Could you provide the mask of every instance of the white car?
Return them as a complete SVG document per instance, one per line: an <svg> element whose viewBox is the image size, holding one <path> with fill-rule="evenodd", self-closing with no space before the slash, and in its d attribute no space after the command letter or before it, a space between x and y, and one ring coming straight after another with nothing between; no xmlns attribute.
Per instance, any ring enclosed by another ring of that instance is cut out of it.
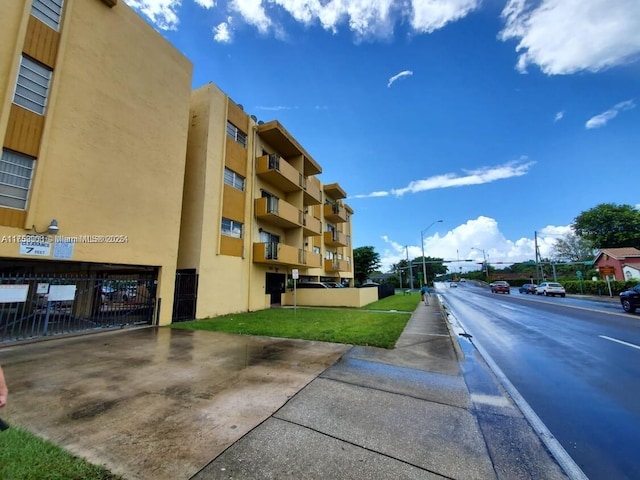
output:
<svg viewBox="0 0 640 480"><path fill-rule="evenodd" d="M536 287L536 295L554 296L558 295L565 298L566 293L565 289L560 283L552 282L544 282Z"/></svg>

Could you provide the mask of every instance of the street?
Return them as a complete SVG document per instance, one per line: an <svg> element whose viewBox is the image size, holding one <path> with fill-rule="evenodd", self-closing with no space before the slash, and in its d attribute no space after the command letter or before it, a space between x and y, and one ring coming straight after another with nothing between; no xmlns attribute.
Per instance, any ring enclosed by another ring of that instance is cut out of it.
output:
<svg viewBox="0 0 640 480"><path fill-rule="evenodd" d="M489 289L467 282L454 289L443 283L438 289L450 311L474 342L482 347L576 463L590 479L640 479L640 458L636 453L640 441L640 315L624 313L619 304L576 299L570 296L549 298L519 294L517 288L511 288L511 294L492 294Z"/></svg>

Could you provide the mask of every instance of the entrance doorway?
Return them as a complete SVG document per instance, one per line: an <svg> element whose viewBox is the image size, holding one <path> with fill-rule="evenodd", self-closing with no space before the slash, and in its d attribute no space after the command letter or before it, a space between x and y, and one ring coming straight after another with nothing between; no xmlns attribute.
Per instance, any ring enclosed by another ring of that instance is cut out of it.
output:
<svg viewBox="0 0 640 480"><path fill-rule="evenodd" d="M265 289L265 293L271 295L271 305L277 304L281 304L281 295L285 292L286 276L285 274L277 273L270 273L266 273Z"/></svg>

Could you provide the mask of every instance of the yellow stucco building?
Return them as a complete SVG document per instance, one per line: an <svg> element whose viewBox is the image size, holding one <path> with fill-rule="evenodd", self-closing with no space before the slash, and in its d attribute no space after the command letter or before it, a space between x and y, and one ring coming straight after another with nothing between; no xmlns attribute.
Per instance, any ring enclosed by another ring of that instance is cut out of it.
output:
<svg viewBox="0 0 640 480"><path fill-rule="evenodd" d="M0 341L140 323L166 325L172 321L267 308L274 304L292 303L289 287L295 276L300 281L333 281L353 286L351 210L343 201L347 196L338 183L321 184L321 166L278 121L261 122L212 84L192 90L192 63L124 3L117 0L0 0L0 132L3 142L0 164Z"/></svg>
<svg viewBox="0 0 640 480"><path fill-rule="evenodd" d="M268 308L273 304L286 304L292 301L285 295L297 275L297 281L332 281L353 286L353 271L351 233L351 216L354 212L342 201L347 195L337 183L323 185L317 176L323 171L319 164L278 121L264 122L249 114L212 83L195 90L192 94L182 221L178 265L181 272L191 272L198 275L197 304L193 317L199 318L228 313Z"/></svg>
<svg viewBox="0 0 640 480"><path fill-rule="evenodd" d="M175 273L180 224L193 64L121 1L109 0L0 0L0 131L3 141L0 169L0 309L5 334L20 337L21 317L35 319L48 298L68 298L73 283L77 300L72 308L58 309L47 317L49 332L66 322L92 324L108 323L117 311L133 319L144 307L147 320L164 324L171 323ZM29 283L22 311L10 311L12 295L20 295L9 284ZM127 287L130 306L109 304L117 286ZM38 231L42 236L25 237ZM49 228L54 219L58 227Z"/></svg>

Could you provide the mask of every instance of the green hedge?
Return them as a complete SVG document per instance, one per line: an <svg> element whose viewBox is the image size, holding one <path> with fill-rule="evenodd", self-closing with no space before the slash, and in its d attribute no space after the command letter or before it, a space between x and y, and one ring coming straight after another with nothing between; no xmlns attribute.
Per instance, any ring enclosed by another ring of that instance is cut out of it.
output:
<svg viewBox="0 0 640 480"><path fill-rule="evenodd" d="M563 285L567 293L574 294L597 295L609 296L609 290L606 281L597 281L585 280L581 282L573 278L559 278L557 281ZM621 292L629 289L640 283L636 281L610 281L612 296L616 296ZM520 279L513 279L507 280L512 287L519 287L526 283L530 283L530 278L522 278ZM551 278L546 281L554 281Z"/></svg>

